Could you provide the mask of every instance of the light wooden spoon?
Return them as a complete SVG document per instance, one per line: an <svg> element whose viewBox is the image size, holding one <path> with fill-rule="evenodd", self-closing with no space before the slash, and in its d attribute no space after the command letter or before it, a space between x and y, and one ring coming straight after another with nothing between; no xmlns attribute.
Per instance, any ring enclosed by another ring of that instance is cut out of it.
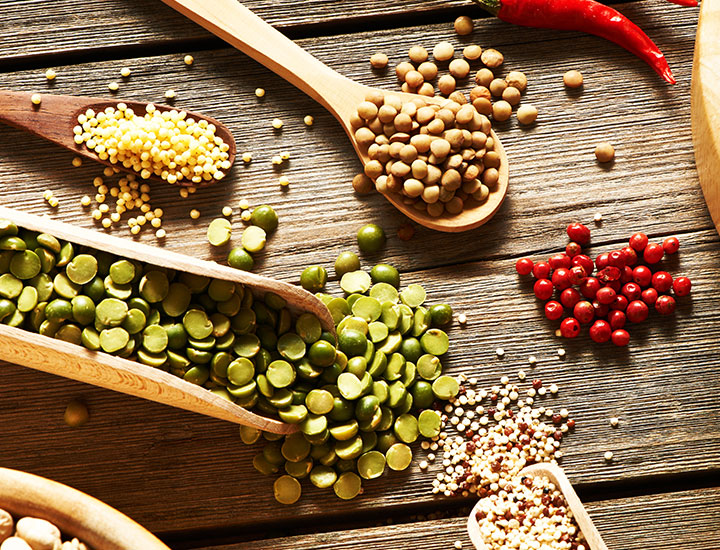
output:
<svg viewBox="0 0 720 550"><path fill-rule="evenodd" d="M167 4L284 78L317 101L338 119L349 137L361 161L366 164L370 159L356 140L350 122L350 117L369 92L378 90L353 81L331 69L264 21L243 5L235 0L162 0ZM466 208L457 215L444 214L437 218L403 203L402 196L392 192L384 195L394 206L408 217L425 226L436 230L448 232L460 232L478 227L490 219L500 207L506 195L508 182L508 163L504 150L496 134L492 132L496 151L501 157L499 182L486 201L481 204L473 200L466 201ZM446 99L438 97L432 98L380 89L383 94L397 96L406 101L414 98L421 97L428 103L442 103Z"/></svg>
<svg viewBox="0 0 720 550"><path fill-rule="evenodd" d="M45 94L41 94L42 100L40 106L33 105L31 101L32 93L0 90L0 121L12 126L29 132L70 150L76 154L108 166L138 175L133 169L126 169L120 164L113 164L108 160L101 160L95 151L75 143L73 129L78 124L77 117L91 108L97 113L102 111L107 107L116 107L118 103L124 103L137 114L144 115L147 103L117 99ZM236 144L234 138L228 128L214 118L194 112L187 111L187 116L199 120L204 120L216 126L216 133L229 147L229 160L232 166L236 155ZM217 180L212 180L198 184L184 179L176 185L189 186L205 186ZM159 104L155 106L158 111L183 110L178 108ZM158 176L153 175L150 179L166 182ZM226 175L230 170L221 170Z"/></svg>
<svg viewBox="0 0 720 550"><path fill-rule="evenodd" d="M563 494L573 515L591 550L607 550L607 547L569 481L564 472L559 466L547 463L538 463L525 468L520 472L520 476L540 476L548 478ZM468 517L467 528L470 538L477 550L489 550L482 535L476 517L477 512L481 510L480 500L474 507Z"/></svg>
<svg viewBox="0 0 720 550"><path fill-rule="evenodd" d="M27 516L44 519L56 525L66 537L76 537L91 547L100 550L171 550L148 531L125 515L106 504L82 492L60 483L32 474L0 467L0 507L13 515L15 520Z"/></svg>
<svg viewBox="0 0 720 550"><path fill-rule="evenodd" d="M93 352L79 346L6 325L0 324L0 359L9 362L213 417L275 433L292 433L298 427L252 413L216 395L204 388L188 382L167 372L132 361L100 352ZM48 233L70 242L158 266L246 284L259 297L270 291L284 298L292 310L299 312L310 312L316 315L325 329L334 333L334 323L329 311L320 300L302 288L229 267L81 228L0 206L0 219L10 220L20 227L35 231Z"/></svg>
<svg viewBox="0 0 720 550"><path fill-rule="evenodd" d="M696 37L691 90L691 113L693 142L699 179L709 211L717 231L720 233L720 38L720 0L703 0L700 9L699 19Z"/></svg>

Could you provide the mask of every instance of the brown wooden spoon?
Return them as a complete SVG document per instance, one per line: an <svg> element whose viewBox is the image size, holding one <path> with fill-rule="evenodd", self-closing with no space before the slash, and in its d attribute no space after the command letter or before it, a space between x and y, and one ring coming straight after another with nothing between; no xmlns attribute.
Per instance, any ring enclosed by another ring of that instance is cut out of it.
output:
<svg viewBox="0 0 720 550"><path fill-rule="evenodd" d="M236 0L162 0L167 4L259 62L300 89L318 102L337 118L348 135L361 161L365 164L370 160L364 148L357 143L350 122L350 117L369 92L379 90L355 82L331 69L264 21ZM462 212L455 215L445 213L439 217L433 217L404 203L401 195L394 193L385 194L386 198L405 215L426 227L445 232L460 232L478 227L490 219L500 207L506 195L508 182L508 162L503 148L496 134L492 131L496 152L500 155L499 182L486 201L480 204L470 199ZM420 96L428 103L442 103L446 98L436 97L432 98L379 89L383 94L397 96L406 101Z"/></svg>
<svg viewBox="0 0 720 550"><path fill-rule="evenodd" d="M46 94L41 94L41 105L34 105L31 101L32 93L0 90L0 121L12 126L29 132L70 150L76 154L114 168L137 174L132 169L126 169L120 164L113 164L107 160L101 160L96 152L83 145L75 144L73 129L78 123L77 117L89 109L99 113L107 107L115 107L122 102L139 114L144 114L148 103L116 99ZM216 126L216 135L229 145L229 162L233 164L236 154L236 146L234 138L227 127L215 119L195 112L185 111L189 117L199 120L204 120ZM191 186L200 186L209 184L216 180L195 184L188 180L183 180L176 185ZM158 111L184 110L165 105L155 105ZM157 181L166 181L157 176L152 175L150 179ZM222 170L226 175L229 170Z"/></svg>

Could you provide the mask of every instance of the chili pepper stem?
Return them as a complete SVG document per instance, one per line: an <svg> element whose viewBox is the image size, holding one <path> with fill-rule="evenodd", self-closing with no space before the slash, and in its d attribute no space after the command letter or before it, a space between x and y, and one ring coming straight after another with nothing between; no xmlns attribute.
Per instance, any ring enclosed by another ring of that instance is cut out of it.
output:
<svg viewBox="0 0 720 550"><path fill-rule="evenodd" d="M498 16L499 11L501 7L501 3L500 0L473 0L478 4L484 9L493 15Z"/></svg>

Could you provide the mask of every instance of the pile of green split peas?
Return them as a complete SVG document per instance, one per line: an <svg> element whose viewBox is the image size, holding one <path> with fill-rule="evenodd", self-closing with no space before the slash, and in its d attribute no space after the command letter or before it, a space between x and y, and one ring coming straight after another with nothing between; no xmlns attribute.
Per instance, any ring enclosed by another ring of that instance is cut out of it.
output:
<svg viewBox="0 0 720 550"><path fill-rule="evenodd" d="M296 502L301 494L300 479L307 478L318 488L332 488L340 499L352 499L362 492L362 480L378 479L388 468L397 471L406 469L412 461L411 444L421 437L434 438L441 432L442 418L434 406L437 401L447 401L459 393L459 382L454 378L442 374L441 358L449 349L448 335L439 328L452 322L452 308L443 304L425 308L426 292L421 285L412 284L400 291L400 275L393 266L378 263L369 273L360 270L359 258L352 252L340 254L335 265L345 297L334 297L324 293L317 294L329 309L336 326L337 342L316 330L317 338L306 351L298 342L297 374L303 381L292 390L301 394L289 407L279 411L279 416L287 422L299 424L299 432L286 436L263 433L253 428L244 427L240 430L243 441L251 445L263 436L268 442L252 462L257 470L268 475L285 472L274 484L275 498L284 505ZM301 285L310 290L323 289L327 280L327 271L319 265L303 270ZM298 329L299 338L309 344L308 333ZM291 376L289 369L283 376Z"/></svg>
<svg viewBox="0 0 720 550"><path fill-rule="evenodd" d="M163 268L64 242L51 235L26 230L0 219L0 323L123 357L169 372L241 406L299 425L299 431L285 437L262 433L249 427L241 429L242 441L252 444L263 435L269 442L253 461L255 468L267 474L286 471L273 485L278 502L293 504L301 494L300 479L308 477L314 486L333 489L338 497L351 500L361 492L362 481L380 477L386 469L405 470L413 458L409 445L420 437L433 438L439 434L442 422L435 402L449 400L459 392L457 379L442 374L441 357L448 351L449 339L441 328L452 321L452 309L445 304L425 308L426 291L413 283L400 291L400 275L394 267L379 263L368 273L359 269L359 261L353 253L342 254L335 265L345 297L318 294L334 318L337 336L323 330L320 322L312 313L292 314L283 298L268 292L261 299L241 284Z"/></svg>

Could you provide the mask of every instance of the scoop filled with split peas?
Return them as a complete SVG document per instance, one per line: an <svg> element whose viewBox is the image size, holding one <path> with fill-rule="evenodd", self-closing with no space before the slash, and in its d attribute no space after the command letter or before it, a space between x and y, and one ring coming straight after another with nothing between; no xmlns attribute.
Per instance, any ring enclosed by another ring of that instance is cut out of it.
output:
<svg viewBox="0 0 720 550"><path fill-rule="evenodd" d="M118 169L134 173L144 179L154 179L181 185L205 185L220 180L228 173L235 159L236 148L234 139L227 127L210 117L165 106L139 102L122 102L112 99L5 91L0 89L0 121L40 136L66 148L77 154Z"/></svg>

